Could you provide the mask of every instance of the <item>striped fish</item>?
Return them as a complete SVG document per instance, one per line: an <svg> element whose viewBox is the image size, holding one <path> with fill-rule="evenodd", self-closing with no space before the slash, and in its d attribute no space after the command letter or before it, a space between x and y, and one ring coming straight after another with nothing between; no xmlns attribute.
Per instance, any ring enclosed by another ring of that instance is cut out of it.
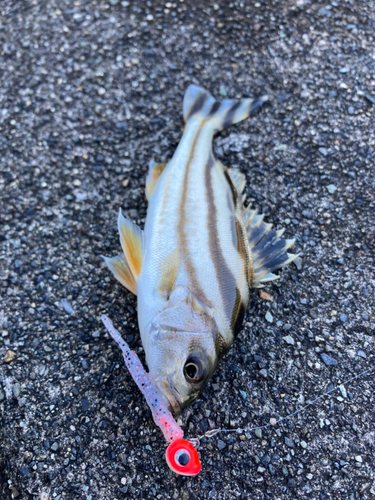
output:
<svg viewBox="0 0 375 500"><path fill-rule="evenodd" d="M263 223L263 217L244 205L245 176L237 170L225 167L213 154L212 143L214 134L246 118L263 104L268 98L216 101L208 92L192 84L186 91L183 104L183 113L186 125L182 138L171 160L166 164L150 163L146 184L146 193L149 204L144 230L137 227L119 213L118 224L123 255L104 259L117 280L137 296L139 326L150 375L175 414L197 397L239 332L248 303L249 289L279 278L273 273L297 257L287 252L295 241L282 239L283 230L275 231L270 224Z"/></svg>

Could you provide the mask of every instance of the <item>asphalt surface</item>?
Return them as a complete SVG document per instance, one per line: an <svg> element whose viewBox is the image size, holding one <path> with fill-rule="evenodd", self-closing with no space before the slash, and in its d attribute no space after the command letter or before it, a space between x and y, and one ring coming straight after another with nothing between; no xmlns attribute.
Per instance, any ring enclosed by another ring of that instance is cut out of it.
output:
<svg viewBox="0 0 375 500"><path fill-rule="evenodd" d="M375 496L374 296L375 138L375 5L373 1L331 1L190 2L2 0L0 32L1 297L0 376L0 499L152 499L369 499ZM142 227L147 210L144 189L148 160L165 161L171 157L183 130L182 97L189 83L199 83L218 97L270 96L270 103L253 117L217 136L214 149L225 165L238 166L247 176L246 198L278 228L286 227L286 237L297 237L296 249L302 256L302 269L292 265L282 271L282 278L264 289L274 300L264 300L254 290L242 332L200 398L180 417L188 438L215 428L247 429L203 439L199 449L203 470L197 478L178 477L165 465L165 441L124 365L121 354L98 320L102 313L108 314L133 348L143 357L136 317L136 300L113 280L99 255L116 255L120 250L116 226L118 208ZM297 415L258 431L251 430L293 413L313 399L355 376L359 376Z"/></svg>

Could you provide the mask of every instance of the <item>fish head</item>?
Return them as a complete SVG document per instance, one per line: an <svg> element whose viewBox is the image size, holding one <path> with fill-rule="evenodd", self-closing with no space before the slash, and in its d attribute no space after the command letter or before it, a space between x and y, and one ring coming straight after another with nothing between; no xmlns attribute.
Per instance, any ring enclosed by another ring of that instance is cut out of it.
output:
<svg viewBox="0 0 375 500"><path fill-rule="evenodd" d="M165 308L150 325L149 336L150 341L146 355L150 376L167 403L171 412L178 415L181 410L195 400L211 376L219 360L216 350L217 326L208 309L202 306L201 302L189 292L185 294L180 294L177 300L170 300Z"/></svg>

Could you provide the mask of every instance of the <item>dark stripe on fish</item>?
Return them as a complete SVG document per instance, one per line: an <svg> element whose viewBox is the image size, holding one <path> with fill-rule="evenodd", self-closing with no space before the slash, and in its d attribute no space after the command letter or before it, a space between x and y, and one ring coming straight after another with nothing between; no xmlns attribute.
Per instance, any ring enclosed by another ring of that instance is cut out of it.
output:
<svg viewBox="0 0 375 500"><path fill-rule="evenodd" d="M236 286L236 299L234 307L232 312L231 323L230 322L231 328L235 338L241 330L244 317L246 310L246 305L243 303L239 289Z"/></svg>
<svg viewBox="0 0 375 500"><path fill-rule="evenodd" d="M208 117L210 117L214 115L220 107L221 106L221 102L217 101L215 101L211 108L209 112Z"/></svg>
<svg viewBox="0 0 375 500"><path fill-rule="evenodd" d="M231 125L233 123L233 119L235 114L237 110L241 105L241 102L239 101L235 101L228 110L225 117L223 121L223 127L224 129Z"/></svg>
<svg viewBox="0 0 375 500"><path fill-rule="evenodd" d="M187 115L185 121L187 122L189 118L200 111L203 107L207 99L207 93L203 93L198 96L198 97L192 106Z"/></svg>
<svg viewBox="0 0 375 500"><path fill-rule="evenodd" d="M236 282L235 277L227 265L220 246L217 213L217 209L215 204L214 193L212 183L211 171L215 164L214 156L210 153L205 169L205 176L206 198L208 207L207 216L207 224L210 255L215 268L216 275L224 307L224 311L227 318L230 318L236 298L235 296Z"/></svg>
<svg viewBox="0 0 375 500"><path fill-rule="evenodd" d="M235 225L237 236L237 241L238 243L237 248L239 253L242 257L244 262L246 274L247 282L249 287L252 287L253 273L252 266L250 266L250 257L248 247L245 239L246 237L246 233L243 227L237 218L235 220Z"/></svg>
<svg viewBox="0 0 375 500"><path fill-rule="evenodd" d="M231 178L228 172L227 168L224 169L224 174L229 185L232 193L232 195L234 207L237 207L238 197L238 193L236 187L235 187Z"/></svg>

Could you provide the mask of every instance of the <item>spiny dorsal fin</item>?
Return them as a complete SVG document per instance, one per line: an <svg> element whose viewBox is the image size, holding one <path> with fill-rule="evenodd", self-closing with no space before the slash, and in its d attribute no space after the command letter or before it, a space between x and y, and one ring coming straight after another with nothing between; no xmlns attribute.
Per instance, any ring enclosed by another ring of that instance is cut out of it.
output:
<svg viewBox="0 0 375 500"><path fill-rule="evenodd" d="M246 178L244 174L240 171L231 167L232 168L227 168L227 171L232 181L232 182L236 189L239 196L240 197L244 190L246 185Z"/></svg>
<svg viewBox="0 0 375 500"><path fill-rule="evenodd" d="M267 95L257 99L250 99L234 100L228 99L221 101L216 101L212 95L202 88L196 85L190 85L185 93L183 104L183 113L186 124L191 119L200 121L211 122L216 133L217 131L223 130L229 126L247 118L255 111L262 106L263 103L268 100Z"/></svg>
<svg viewBox="0 0 375 500"><path fill-rule="evenodd" d="M252 285L258 287L262 287L265 282L276 280L280 277L273 273L298 258L297 255L287 253L287 250L294 245L295 241L294 239L287 240L282 238L283 230L275 231L270 224L263 222L264 214L259 214L254 210L249 210L248 208L243 211L243 216L248 238L249 247L252 257Z"/></svg>
<svg viewBox="0 0 375 500"><path fill-rule="evenodd" d="M136 295L137 295L137 284L124 256L125 255L121 255L111 258L109 258L102 256L111 272L112 272L114 276L123 286Z"/></svg>
<svg viewBox="0 0 375 500"><path fill-rule="evenodd" d="M159 178L165 168L167 164L165 163L157 163L153 160L151 160L149 164L149 170L146 179L146 196L147 200L149 200L157 184Z"/></svg>
<svg viewBox="0 0 375 500"><path fill-rule="evenodd" d="M125 259L133 275L135 280L137 280L141 271L143 256L143 232L139 227L132 223L122 215L121 209L120 208L118 219L118 227L120 235L120 241L125 257Z"/></svg>

